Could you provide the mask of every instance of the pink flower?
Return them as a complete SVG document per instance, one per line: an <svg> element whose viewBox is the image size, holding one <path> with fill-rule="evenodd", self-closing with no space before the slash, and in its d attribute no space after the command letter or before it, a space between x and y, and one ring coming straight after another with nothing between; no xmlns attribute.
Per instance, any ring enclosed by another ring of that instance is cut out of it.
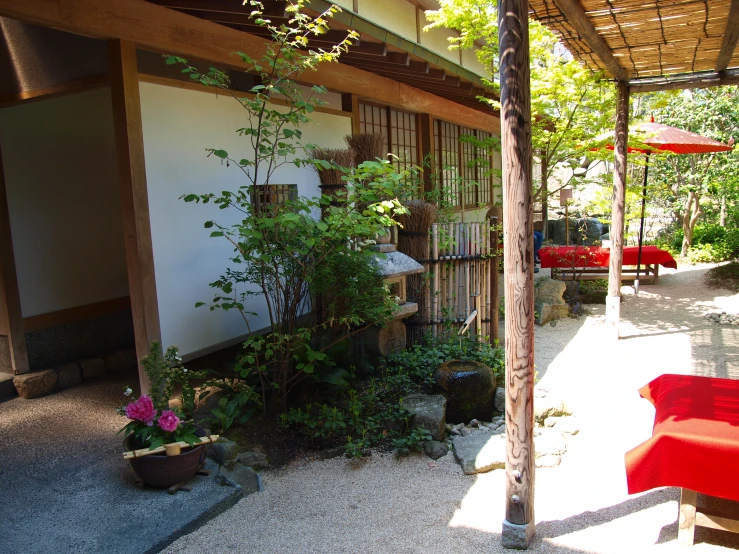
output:
<svg viewBox="0 0 739 554"><path fill-rule="evenodd" d="M158 424L161 429L167 432L174 432L177 428L181 420L175 415L175 413L169 410L163 410L161 416L159 417Z"/></svg>
<svg viewBox="0 0 739 554"><path fill-rule="evenodd" d="M156 416L156 411L150 397L143 395L136 401L129 403L126 407L126 416L130 419L139 421L151 426Z"/></svg>

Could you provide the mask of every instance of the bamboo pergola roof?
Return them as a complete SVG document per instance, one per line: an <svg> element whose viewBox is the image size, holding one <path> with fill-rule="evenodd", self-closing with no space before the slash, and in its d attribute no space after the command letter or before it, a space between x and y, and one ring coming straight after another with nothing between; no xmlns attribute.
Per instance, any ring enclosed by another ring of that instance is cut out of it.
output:
<svg viewBox="0 0 739 554"><path fill-rule="evenodd" d="M530 16L555 32L572 53L593 71L604 71L607 77L627 82L641 90L656 90L660 88L685 88L679 85L704 81L713 85L739 81L739 51L735 48L739 35L739 0L529 0Z"/></svg>

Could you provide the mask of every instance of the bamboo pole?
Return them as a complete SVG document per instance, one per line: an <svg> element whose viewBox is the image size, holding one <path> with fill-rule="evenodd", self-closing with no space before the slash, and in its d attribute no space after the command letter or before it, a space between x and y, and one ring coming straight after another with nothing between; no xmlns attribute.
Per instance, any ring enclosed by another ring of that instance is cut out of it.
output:
<svg viewBox="0 0 739 554"><path fill-rule="evenodd" d="M502 545L511 548L527 548L535 533L534 506L535 455L533 440L534 331L532 162L528 23L528 0L499 0L498 8L501 126L503 172L505 311L506 410L507 451L506 468L506 518L503 523Z"/></svg>
<svg viewBox="0 0 739 554"><path fill-rule="evenodd" d="M438 226L435 222L432 226L432 246L431 259L435 261L431 264L434 269L433 277L431 282L432 322L433 320L432 332L434 337L438 336L439 304L439 275L441 268L438 261L439 253L439 241Z"/></svg>
<svg viewBox="0 0 739 554"><path fill-rule="evenodd" d="M127 460L157 454L166 453L166 456L177 455L182 448L190 448L191 446L188 442L181 441L173 443L170 443L153 449L145 448L132 451L123 452L123 457ZM193 447L214 443L219 439L219 435L211 435L206 437L200 437L198 442L194 443L192 446Z"/></svg>
<svg viewBox="0 0 739 554"><path fill-rule="evenodd" d="M629 110L629 88L627 83L622 82L617 84L618 90L618 96L615 143L614 148L615 161L614 165L611 234L611 243L609 267L609 274L608 295L606 299L606 324L608 328L608 336L617 341L619 336L621 271L622 272L625 200L627 157L628 124Z"/></svg>

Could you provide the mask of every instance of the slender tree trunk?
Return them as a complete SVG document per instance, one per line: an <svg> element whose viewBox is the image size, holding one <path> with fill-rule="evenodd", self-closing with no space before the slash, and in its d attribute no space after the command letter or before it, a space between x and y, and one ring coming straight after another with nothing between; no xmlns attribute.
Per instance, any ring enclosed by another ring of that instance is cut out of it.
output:
<svg viewBox="0 0 739 554"><path fill-rule="evenodd" d="M721 199L720 220L720 226L725 227L726 225L726 196L722 194Z"/></svg>
<svg viewBox="0 0 739 554"><path fill-rule="evenodd" d="M700 203L700 194L693 191L691 191L686 202L685 208L682 219L682 224L684 235L681 252L682 257L687 256L688 250L692 243L693 233L697 222L700 216L703 212Z"/></svg>

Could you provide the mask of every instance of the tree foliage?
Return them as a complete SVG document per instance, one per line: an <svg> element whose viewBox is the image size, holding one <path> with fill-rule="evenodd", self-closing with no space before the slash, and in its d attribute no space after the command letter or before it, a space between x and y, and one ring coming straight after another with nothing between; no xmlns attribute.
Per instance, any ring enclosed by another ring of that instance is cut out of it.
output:
<svg viewBox="0 0 739 554"><path fill-rule="evenodd" d="M554 34L536 21L529 20L531 76L532 145L542 167L542 180L535 186L534 197L543 199L543 191L551 192L548 182L555 168L576 168L585 152L587 142L612 125L614 110L614 87L575 60L558 42ZM487 84L497 91L500 85L496 82L498 71L498 39L497 2L493 0L440 0L440 9L426 13L431 23L430 27L445 27L457 30L461 35L450 39L450 48L476 49L477 58L488 69ZM487 100L496 107L497 101ZM569 183L560 183L560 187Z"/></svg>
<svg viewBox="0 0 739 554"><path fill-rule="evenodd" d="M739 224L739 156L736 151L718 153L696 154L669 154L653 156L650 172L649 202L672 214L673 221L681 227L683 234L681 255L686 256L691 245L696 224L701 221L725 224L727 220ZM739 137L739 87L718 87L673 93L653 93L642 100L639 110L644 116L650 111L657 122L693 132L726 143Z"/></svg>

